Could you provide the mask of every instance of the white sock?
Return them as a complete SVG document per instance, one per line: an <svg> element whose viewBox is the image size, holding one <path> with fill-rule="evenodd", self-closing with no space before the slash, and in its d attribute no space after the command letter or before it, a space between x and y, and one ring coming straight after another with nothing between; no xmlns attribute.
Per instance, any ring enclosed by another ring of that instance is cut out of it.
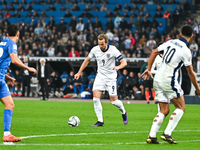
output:
<svg viewBox="0 0 200 150"><path fill-rule="evenodd" d="M160 112L160 106L158 102L157 106L158 104L158 112Z"/></svg>
<svg viewBox="0 0 200 150"><path fill-rule="evenodd" d="M183 113L183 110L179 109L175 109L175 110L170 117L169 122L164 132L165 134L170 135L171 135L171 134L177 125L183 115L184 111Z"/></svg>
<svg viewBox="0 0 200 150"><path fill-rule="evenodd" d="M12 133L9 131L4 131L4 136L7 136Z"/></svg>
<svg viewBox="0 0 200 150"><path fill-rule="evenodd" d="M126 112L122 102L121 101L117 99L117 100L110 102L117 107L121 112L123 114L127 113Z"/></svg>
<svg viewBox="0 0 200 150"><path fill-rule="evenodd" d="M103 117L102 110L102 106L99 98L93 97L94 107L95 112L98 119L98 121L103 122Z"/></svg>
<svg viewBox="0 0 200 150"><path fill-rule="evenodd" d="M150 132L149 136L150 134L150 137L156 137L156 135L159 130L160 126L161 126L163 121L165 117L165 115L164 114L159 112L154 119L153 122Z"/></svg>

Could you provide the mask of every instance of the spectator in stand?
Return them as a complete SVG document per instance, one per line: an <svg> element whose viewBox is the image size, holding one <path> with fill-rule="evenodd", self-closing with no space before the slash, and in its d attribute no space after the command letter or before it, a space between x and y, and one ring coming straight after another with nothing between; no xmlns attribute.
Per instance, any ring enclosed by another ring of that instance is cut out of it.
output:
<svg viewBox="0 0 200 150"><path fill-rule="evenodd" d="M167 18L171 17L170 14L171 13L167 10L166 9L164 15L163 13L163 18Z"/></svg>
<svg viewBox="0 0 200 150"><path fill-rule="evenodd" d="M25 8L24 8L22 3L20 3L17 8L18 11L25 11Z"/></svg>
<svg viewBox="0 0 200 150"><path fill-rule="evenodd" d="M100 11L108 11L106 4L107 3L103 3L100 9Z"/></svg>
<svg viewBox="0 0 200 150"><path fill-rule="evenodd" d="M155 18L162 18L163 16L161 12L159 11L157 11L154 17Z"/></svg>
<svg viewBox="0 0 200 150"><path fill-rule="evenodd" d="M50 20L48 24L48 26L50 27L51 31L55 25L54 17L52 16L51 15Z"/></svg>
<svg viewBox="0 0 200 150"><path fill-rule="evenodd" d="M166 43L167 41L172 39L172 38L170 34L167 34L167 36L165 40Z"/></svg>
<svg viewBox="0 0 200 150"><path fill-rule="evenodd" d="M65 19L61 19L61 20L60 24L57 24L56 29L57 33L58 32L64 33L66 30L67 23L63 20Z"/></svg>
<svg viewBox="0 0 200 150"><path fill-rule="evenodd" d="M114 16L111 10L108 10L106 15L105 16L106 18L110 18L114 17Z"/></svg>
<svg viewBox="0 0 200 150"><path fill-rule="evenodd" d="M11 1L10 6L8 10L11 11L15 11L15 7L14 7L12 2Z"/></svg>
<svg viewBox="0 0 200 150"><path fill-rule="evenodd" d="M15 13L11 16L14 18L20 18L21 16L18 10L15 10Z"/></svg>
<svg viewBox="0 0 200 150"><path fill-rule="evenodd" d="M133 2L133 6L132 10L136 11L140 11L139 10L138 6L134 3Z"/></svg>
<svg viewBox="0 0 200 150"><path fill-rule="evenodd" d="M91 11L99 11L99 9L96 5L96 2L93 2L91 9Z"/></svg>
<svg viewBox="0 0 200 150"><path fill-rule="evenodd" d="M94 26L93 28L94 24L91 20L92 19L88 18L85 29L90 30L92 28L93 30Z"/></svg>
<svg viewBox="0 0 200 150"><path fill-rule="evenodd" d="M72 17L72 15L69 10L66 10L65 13L64 18L68 18Z"/></svg>
<svg viewBox="0 0 200 150"><path fill-rule="evenodd" d="M66 9L64 5L62 5L60 9L60 11L66 11L67 9L67 7Z"/></svg>
<svg viewBox="0 0 200 150"><path fill-rule="evenodd" d="M89 5L87 4L85 7L84 11L90 11L91 10Z"/></svg>
<svg viewBox="0 0 200 150"><path fill-rule="evenodd" d="M132 8L126 3L125 2L123 10L126 11L131 11Z"/></svg>
<svg viewBox="0 0 200 150"><path fill-rule="evenodd" d="M122 6L120 4L116 4L116 8L115 6L114 11L118 11L117 12L122 10Z"/></svg>
<svg viewBox="0 0 200 150"><path fill-rule="evenodd" d="M79 20L76 25L76 30L79 31L79 32L84 30L84 26L85 26L83 21L82 18L79 18Z"/></svg>
<svg viewBox="0 0 200 150"><path fill-rule="evenodd" d="M141 30L141 29L142 23L141 25L142 21L140 16L138 16L136 21L135 22L135 29L139 31Z"/></svg>
<svg viewBox="0 0 200 150"><path fill-rule="evenodd" d="M197 73L200 73L200 56L197 56Z"/></svg>
<svg viewBox="0 0 200 150"><path fill-rule="evenodd" d="M87 18L92 18L94 16L86 10L84 10L84 12L78 17Z"/></svg>
<svg viewBox="0 0 200 150"><path fill-rule="evenodd" d="M8 10L6 10L4 16L2 17L7 18L11 18L12 15L10 14Z"/></svg>
<svg viewBox="0 0 200 150"><path fill-rule="evenodd" d="M139 41L140 46L141 45L144 45L147 41L147 40L144 34L143 34Z"/></svg>
<svg viewBox="0 0 200 150"><path fill-rule="evenodd" d="M98 17L95 17L94 28L94 30L97 30L102 29L102 25L101 20L100 22Z"/></svg>
<svg viewBox="0 0 200 150"><path fill-rule="evenodd" d="M163 11L164 11L163 7L159 4L158 4L156 8L156 11L160 11L158 12Z"/></svg>
<svg viewBox="0 0 200 150"><path fill-rule="evenodd" d="M70 28L73 32L76 31L76 24L77 26L76 16L73 16L71 20L70 21L69 26L69 30Z"/></svg>
<svg viewBox="0 0 200 150"><path fill-rule="evenodd" d="M33 9L34 8L30 5L32 4L27 4L25 10L26 11L32 11Z"/></svg>
<svg viewBox="0 0 200 150"><path fill-rule="evenodd" d="M115 28L119 29L118 28L120 27L120 23L122 19L119 15L119 13L114 20L114 24Z"/></svg>
<svg viewBox="0 0 200 150"><path fill-rule="evenodd" d="M55 55L55 50L53 42L52 44L50 44L49 48L47 50L48 57L54 57Z"/></svg>
<svg viewBox="0 0 200 150"><path fill-rule="evenodd" d="M128 29L128 24L124 17L125 16L122 16L119 26L119 28L123 30Z"/></svg>
<svg viewBox="0 0 200 150"><path fill-rule="evenodd" d="M39 34L44 32L44 29L41 25L41 23L38 23L36 29L35 27L34 32L36 35L41 35Z"/></svg>
<svg viewBox="0 0 200 150"><path fill-rule="evenodd" d="M165 30L163 25L162 22L160 22L158 27L157 28L159 36L165 35L164 34L164 32Z"/></svg>
<svg viewBox="0 0 200 150"><path fill-rule="evenodd" d="M73 7L71 7L71 11L80 11L80 9L77 3L76 4L75 2Z"/></svg>
<svg viewBox="0 0 200 150"><path fill-rule="evenodd" d="M47 11L56 11L56 9L53 4L50 4L49 9L48 7Z"/></svg>
<svg viewBox="0 0 200 150"><path fill-rule="evenodd" d="M113 31L114 27L114 22L113 24L112 18L108 18L108 22L106 24L106 28L107 30L110 29L108 30Z"/></svg>
<svg viewBox="0 0 200 150"><path fill-rule="evenodd" d="M69 52L68 57L80 57L80 55L78 51L76 51L74 47L71 47L71 51Z"/></svg>
<svg viewBox="0 0 200 150"><path fill-rule="evenodd" d="M151 35L150 37L149 35L149 40L148 40L146 45L150 50L151 47L155 48L156 46L156 42Z"/></svg>
<svg viewBox="0 0 200 150"><path fill-rule="evenodd" d="M41 11L40 17L45 18L49 16L44 12L46 11ZM46 22L45 21L45 23L46 23Z"/></svg>
<svg viewBox="0 0 200 150"><path fill-rule="evenodd" d="M114 35L109 28L108 30L107 28L106 34L108 37L109 42L113 43L112 42L114 37Z"/></svg>

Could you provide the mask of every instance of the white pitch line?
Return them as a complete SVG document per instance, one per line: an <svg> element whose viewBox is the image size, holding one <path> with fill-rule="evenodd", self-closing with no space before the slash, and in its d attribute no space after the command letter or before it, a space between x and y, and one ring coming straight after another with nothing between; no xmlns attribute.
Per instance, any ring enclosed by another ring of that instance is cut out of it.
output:
<svg viewBox="0 0 200 150"><path fill-rule="evenodd" d="M144 142L131 142L129 143L83 143L69 144L71 143L67 144L66 143L50 144L45 143L39 144L31 143L27 144L23 143L24 144L18 143L6 144L4 143L0 144L1 145L6 145L11 146L9 145L22 146L92 146L96 145L94 146L105 145L143 145L148 143ZM196 142L199 142L200 140L189 140L185 141L178 141L178 143ZM161 142L161 144L169 144L166 142Z"/></svg>
<svg viewBox="0 0 200 150"><path fill-rule="evenodd" d="M150 131L134 131L128 132L128 131L126 132L110 132L94 133L79 133L69 134L71 133L67 134L57 134L43 135L39 135L25 136L20 138L24 139L31 138L44 137L48 137L63 136L71 136L78 135L76 136L81 135L79 136L88 135L97 135L112 134L124 134L139 133L146 133ZM176 130L173 132L200 132L200 130ZM162 132L164 131L160 131L158 132Z"/></svg>

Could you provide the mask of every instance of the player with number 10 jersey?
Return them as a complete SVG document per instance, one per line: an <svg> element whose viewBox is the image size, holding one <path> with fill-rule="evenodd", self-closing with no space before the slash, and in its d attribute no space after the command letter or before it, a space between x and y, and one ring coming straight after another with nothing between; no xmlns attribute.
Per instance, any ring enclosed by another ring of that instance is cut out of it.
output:
<svg viewBox="0 0 200 150"><path fill-rule="evenodd" d="M161 65L158 72L156 74L154 78L154 89L160 91L157 93L161 93L162 93L161 89L163 89L165 93L165 95L159 97L158 98L159 94L157 94L156 99L157 100L163 100L163 102L171 102L168 100L179 97L183 95L183 91L181 88L181 86L178 81L178 73L182 65L188 66L192 64L192 58L190 50L187 46L184 38L180 38L180 39L171 40L164 43L158 47L158 51L163 53L163 56ZM163 98L166 96L167 99ZM162 84L158 84L161 83L162 81Z"/></svg>

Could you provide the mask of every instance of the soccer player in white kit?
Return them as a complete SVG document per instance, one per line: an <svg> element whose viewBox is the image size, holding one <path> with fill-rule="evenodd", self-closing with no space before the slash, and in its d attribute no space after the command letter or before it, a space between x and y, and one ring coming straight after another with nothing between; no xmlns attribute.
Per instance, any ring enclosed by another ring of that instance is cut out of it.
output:
<svg viewBox="0 0 200 150"><path fill-rule="evenodd" d="M104 126L103 116L102 111L102 106L100 101L103 91L108 91L110 98L111 103L117 107L121 112L122 114L123 122L125 125L129 122L128 121L127 113L124 107L122 101L118 100L117 91L117 71L120 69L124 68L127 64L125 60L122 55L116 47L111 45L108 45L108 39L107 35L101 33L98 37L98 45L93 47L90 52L88 56L84 61L81 66L77 74L73 77L77 80L79 77L82 71L85 69L92 58L96 58L98 68L96 77L94 82L93 89L93 95L94 109L98 120L96 124L92 125L93 127ZM116 66L116 58L120 63L120 65Z"/></svg>
<svg viewBox="0 0 200 150"><path fill-rule="evenodd" d="M152 65L157 55L163 53L162 63L159 69L154 78L154 89L156 93L156 99L159 103L160 107L160 110L154 119L149 135L146 141L153 144L159 144L156 135L164 119L169 113L169 104L171 100L176 108L170 117L168 124L164 132L161 136L161 140L162 139L172 144L177 144L177 142L173 139L171 135L173 131L177 125L183 114L185 110L185 103L183 93L181 86L178 81L178 72L183 64L185 66L189 76L196 90L199 97L200 97L200 89L197 82L196 77L193 70L192 63L192 57L190 49L187 47L188 43L193 37L193 28L189 25L184 25L181 30L181 38L179 39L170 40L163 44L153 51L150 57L149 61L148 66L144 73L142 74L144 78L152 77L151 70Z"/></svg>

